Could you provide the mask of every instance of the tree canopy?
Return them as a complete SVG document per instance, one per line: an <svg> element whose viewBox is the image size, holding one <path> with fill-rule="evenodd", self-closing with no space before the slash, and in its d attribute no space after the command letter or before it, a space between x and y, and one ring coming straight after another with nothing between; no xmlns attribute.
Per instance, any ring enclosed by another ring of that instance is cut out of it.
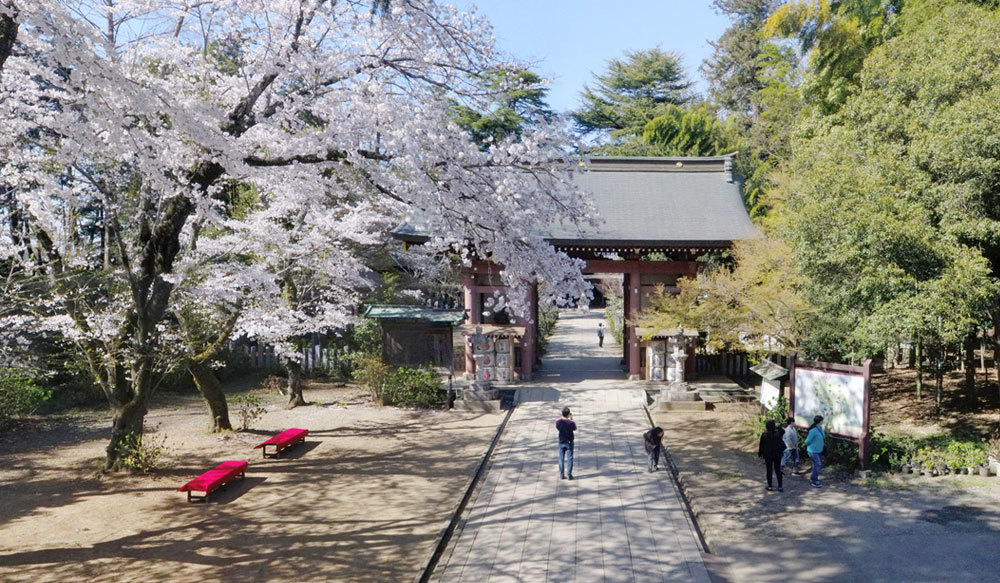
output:
<svg viewBox="0 0 1000 583"><path fill-rule="evenodd" d="M628 51L623 59L613 59L608 62L605 73L595 74L595 86L585 86L581 95L581 106L571 115L579 132L584 135L607 141L609 147L625 146L640 142L646 123L667 112L668 106L686 103L692 98L689 91L691 84L684 72L680 56L674 53L655 48L646 50Z"/></svg>
<svg viewBox="0 0 1000 583"><path fill-rule="evenodd" d="M4 266L2 332L9 341L38 330L51 330L75 344L114 413L106 466L117 467L123 439L141 432L149 400L164 372L195 354L206 339L193 343L180 326L192 305L220 331L232 320L233 333L272 342L294 359L294 338L306 332L332 330L353 321L352 305L370 279L358 246L375 244L403 217L420 214L434 236L424 250L430 258L489 256L506 266L501 276L511 289L506 305L523 311L529 282L541 281L553 301L586 294L587 286L574 262L537 235L549 221L590 216L593 212L581 192L559 186L576 167L561 161L573 138L545 122L522 131L517 142L504 140L482 150L454 120L455 103L483 112L494 107L493 71L524 70L499 58L483 19L428 1L390 2L373 12L371 2L189 2L4 0L2 15L16 15L17 38L0 74L0 155L6 203L1 209L0 258Z"/></svg>

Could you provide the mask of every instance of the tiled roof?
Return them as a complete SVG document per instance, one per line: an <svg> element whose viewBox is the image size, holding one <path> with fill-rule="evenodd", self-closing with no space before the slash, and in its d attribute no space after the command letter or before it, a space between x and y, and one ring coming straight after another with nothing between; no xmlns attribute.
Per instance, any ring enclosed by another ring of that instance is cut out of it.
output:
<svg viewBox="0 0 1000 583"><path fill-rule="evenodd" d="M569 223L552 224L544 235L556 246L586 245L613 246L727 245L733 241L760 236L745 210L740 191L740 185L731 172L731 156L706 158L593 158L587 171L575 176L576 183L593 195L593 202L604 222L597 227L579 226ZM418 218L397 228L393 233L397 238L414 241L425 239L429 233L418 226L422 221Z"/></svg>
<svg viewBox="0 0 1000 583"><path fill-rule="evenodd" d="M465 314L464 310L446 310L419 306L401 305L370 305L365 308L364 316L370 318L378 320L420 322L457 325L464 321Z"/></svg>

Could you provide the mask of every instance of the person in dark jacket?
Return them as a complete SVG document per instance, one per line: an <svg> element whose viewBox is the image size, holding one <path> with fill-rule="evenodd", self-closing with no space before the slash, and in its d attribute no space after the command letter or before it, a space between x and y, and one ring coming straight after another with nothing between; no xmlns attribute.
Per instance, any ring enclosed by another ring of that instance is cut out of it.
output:
<svg viewBox="0 0 1000 583"><path fill-rule="evenodd" d="M577 428L569 407L562 408L562 417L556 421L555 425L558 433L559 451L559 468L560 478L567 479L567 472L563 471L568 468L568 480L574 480L573 472L574 458L574 433Z"/></svg>
<svg viewBox="0 0 1000 583"><path fill-rule="evenodd" d="M777 490L783 492L783 480L780 463L785 447L782 432L778 431L774 420L767 420L765 432L761 434L759 446L758 456L764 460L766 465L767 491L773 491L772 484L772 473L776 474L778 487Z"/></svg>
<svg viewBox="0 0 1000 583"><path fill-rule="evenodd" d="M662 450L662 440L664 432L662 428L657 426L644 433L645 449L648 455L648 471L652 472L659 469L658 464L659 457Z"/></svg>

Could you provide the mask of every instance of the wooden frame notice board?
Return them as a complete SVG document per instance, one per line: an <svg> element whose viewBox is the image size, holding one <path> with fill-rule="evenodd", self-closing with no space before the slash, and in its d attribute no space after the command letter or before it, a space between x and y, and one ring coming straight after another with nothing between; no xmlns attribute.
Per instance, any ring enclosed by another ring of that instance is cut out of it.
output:
<svg viewBox="0 0 1000 583"><path fill-rule="evenodd" d="M814 415L821 414L824 418L824 428L829 435L839 438L852 440L858 442L860 467L867 470L870 456L870 400L873 363L869 358L860 366L801 360L793 353L789 359L789 409L798 427L808 427Z"/></svg>

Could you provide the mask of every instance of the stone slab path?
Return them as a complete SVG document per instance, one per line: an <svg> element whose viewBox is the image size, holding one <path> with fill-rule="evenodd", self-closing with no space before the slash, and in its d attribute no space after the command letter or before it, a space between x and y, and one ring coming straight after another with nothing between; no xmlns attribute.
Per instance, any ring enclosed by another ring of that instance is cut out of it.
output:
<svg viewBox="0 0 1000 583"><path fill-rule="evenodd" d="M463 525L440 562L432 580L444 583L500 581L659 582L690 581L704 583L711 581L702 560L700 542L684 510L683 502L668 471L647 473L642 434L649 426L644 410L645 394L642 389L625 389L620 381L603 380L590 383L576 379L570 382L524 387L521 403L513 415ZM557 441L554 423L564 405L572 408L577 425L575 480L560 480L557 467ZM573 320L569 326L561 319L563 336L592 332L600 315Z"/></svg>

